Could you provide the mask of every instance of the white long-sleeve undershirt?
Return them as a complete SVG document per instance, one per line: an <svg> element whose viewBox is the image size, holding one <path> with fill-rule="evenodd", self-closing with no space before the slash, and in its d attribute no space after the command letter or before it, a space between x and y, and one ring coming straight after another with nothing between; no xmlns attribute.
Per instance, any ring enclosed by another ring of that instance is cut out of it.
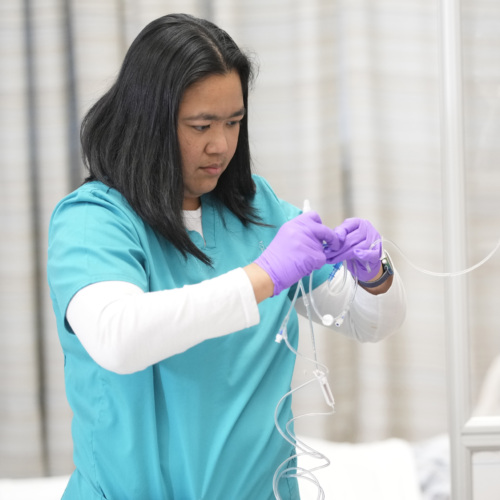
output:
<svg viewBox="0 0 500 500"><path fill-rule="evenodd" d="M210 280L176 289L144 293L137 285L120 281L106 281L89 285L78 291L68 305L66 317L72 329L93 359L105 368L118 373L133 373L169 357L182 352L205 340L225 335L258 324L260 317L252 286L244 270L239 268Z"/></svg>
<svg viewBox="0 0 500 500"><path fill-rule="evenodd" d="M241 267L216 278L177 289L144 293L137 285L119 281L107 281L88 285L75 294L67 309L66 317L72 329L92 358L103 367L117 373L133 373L190 348L205 340L229 334L258 324L260 319L258 307L250 280ZM399 327L404 317L404 307L400 298L403 290L397 277L386 294L375 296L359 288L343 325L339 328L331 326L346 335L361 341L377 341L391 333ZM327 284L323 284L313 292L318 309L324 314L339 315L352 295L352 279L349 279L341 296L332 295ZM307 313L303 302L300 298L295 305L299 313Z"/></svg>

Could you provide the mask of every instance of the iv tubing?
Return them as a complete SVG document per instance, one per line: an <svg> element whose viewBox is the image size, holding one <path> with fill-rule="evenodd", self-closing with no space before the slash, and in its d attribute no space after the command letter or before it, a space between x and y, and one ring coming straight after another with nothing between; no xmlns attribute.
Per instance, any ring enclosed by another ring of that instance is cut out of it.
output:
<svg viewBox="0 0 500 500"><path fill-rule="evenodd" d="M293 354L302 358L314 364L317 369L321 369L321 372L328 373L328 369L327 366L319 362L316 357L313 359L297 351L290 343L288 339L286 327L290 316L294 308L296 300L297 300L300 289L298 285L296 290L289 309L282 323L278 336L282 336L280 340L284 340L288 348ZM310 333L314 336L314 331Z"/></svg>
<svg viewBox="0 0 500 500"><path fill-rule="evenodd" d="M325 499L324 491L313 472L324 468L330 466L330 461L326 456L297 439L290 428L293 423L300 418L313 416L328 415L335 413L333 407L328 413L311 413L298 416L291 419L287 422L284 430L279 426L278 415L279 409L286 398L290 397L297 391L312 383L317 379L312 379L299 386L291 390L282 397L276 406L274 418L276 428L283 438L299 451L282 462L277 468L273 477L273 491L276 499L281 500L278 487L280 480L284 477L294 477L302 479L306 479L314 484L318 489L318 493L317 500L321 500ZM287 464L294 460L307 455L324 462L311 469L306 469L297 465L287 467ZM292 351L296 352L290 347Z"/></svg>
<svg viewBox="0 0 500 500"><path fill-rule="evenodd" d="M311 273L309 277L309 285L310 301L314 311L318 317L322 321L325 326L329 326L341 316L345 316L354 301L358 285L358 280L356 276L353 276L354 280L354 286L351 298L347 305L337 318L334 317L329 314L323 315L320 313L315 302L314 297L312 292L313 288L313 273ZM343 290L346 284L347 276L347 266L345 261L344 264L344 269L343 282L340 291L336 294L331 295L339 295ZM326 315L327 316L331 317L332 321L327 323L325 320ZM307 310L307 304L305 301L306 308ZM308 319L311 321L311 318Z"/></svg>
<svg viewBox="0 0 500 500"><path fill-rule="evenodd" d="M327 413L313 413L297 416L286 423L286 432L279 426L278 417L278 411L284 400L295 392L314 382L315 379L311 379L300 386L290 391L281 398L275 410L275 426L284 439L297 449L299 452L288 458L279 465L276 470L273 477L273 491L276 499L281 500L278 487L280 480L284 477L294 477L302 479L306 479L314 484L318 489L317 500L323 500L325 497L324 491L316 477L314 476L313 472L324 468L330 466L330 461L326 456L315 450L296 438L289 427L297 420L303 417L323 415L328 415L334 413L333 409ZM306 455L308 455L324 462L319 465L311 469L306 469L297 465L293 466L287 467L287 463Z"/></svg>
<svg viewBox="0 0 500 500"><path fill-rule="evenodd" d="M483 259L479 262L472 266L463 270L451 272L436 272L427 270L414 264L406 255L397 244L388 239L382 238L373 243L371 246L372 248L377 242L389 243L395 247L406 262L412 267L416 270L422 273L430 276L443 277L454 277L464 275L478 268L484 264L497 252L500 247L500 238L496 245L490 253Z"/></svg>
<svg viewBox="0 0 500 500"><path fill-rule="evenodd" d="M295 455L289 457L278 466L273 477L273 492L276 499L281 500L278 486L281 479L285 477L294 477L307 480L315 485L318 490L317 500L324 500L325 496L324 491L313 472L331 465L329 459L324 455L310 447L295 437L290 427L294 422L300 418L311 416L326 415L330 415L334 413L334 406L333 397L327 403L330 407L330 411L321 413L311 413L294 417L287 422L284 430L280 427L278 416L279 410L283 402L297 391L317 381L322 377L326 377L328 372L328 368L317 360L317 356L314 336L314 332L312 328L312 317L302 280L299 280L298 284L289 309L283 321L278 335L279 341L284 340L289 350L294 354L307 360L315 365L315 376L303 384L287 392L279 401L275 409L274 419L276 428L283 438L298 450ZM310 324L314 355L314 360L298 352L290 343L288 339L286 326L299 294L299 290L302 293ZM297 465L293 466L286 466L293 460L306 455L324 462L311 469L306 469Z"/></svg>
<svg viewBox="0 0 500 500"><path fill-rule="evenodd" d="M299 287L301 291L303 300L306 308L308 319L310 329L312 349L313 349L314 362L315 362L317 369L318 367L317 352L313 325L311 312L308 298L303 285L302 280L299 280ZM310 288L309 290L311 294L310 296L312 301L312 289Z"/></svg>

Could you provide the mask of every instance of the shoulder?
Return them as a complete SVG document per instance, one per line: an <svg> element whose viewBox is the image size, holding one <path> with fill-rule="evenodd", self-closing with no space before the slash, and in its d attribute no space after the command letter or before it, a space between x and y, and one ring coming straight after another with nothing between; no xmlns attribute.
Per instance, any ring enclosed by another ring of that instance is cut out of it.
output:
<svg viewBox="0 0 500 500"><path fill-rule="evenodd" d="M254 203L257 209L265 213L261 214L266 217L270 211L274 215L280 214L283 222L292 218L300 214L301 210L287 201L279 198L273 189L265 178L254 174L252 177L256 187L256 191Z"/></svg>
<svg viewBox="0 0 500 500"><path fill-rule="evenodd" d="M84 242L89 245L92 240L95 244L112 239L126 238L130 240L139 240L148 230L147 226L119 192L99 182L90 182L83 185L63 198L56 206L51 216L48 231L49 245L56 243L63 245L71 242Z"/></svg>
<svg viewBox="0 0 500 500"><path fill-rule="evenodd" d="M140 220L123 196L116 190L98 181L93 181L82 185L74 191L70 193L58 202L53 211L51 219L51 224L55 221L64 219L69 217L77 223L80 218L85 218L89 211L93 213L103 213L108 212L115 217L121 217L131 220Z"/></svg>
<svg viewBox="0 0 500 500"><path fill-rule="evenodd" d="M255 185L256 190L256 194L262 196L268 196L278 201L278 198L274 191L271 187L267 180L263 177L259 175L253 174L252 179Z"/></svg>
<svg viewBox="0 0 500 500"><path fill-rule="evenodd" d="M83 184L75 190L62 198L56 206L55 211L59 208L64 206L89 203L104 204L111 204L119 206L127 204L125 198L116 190L98 181L94 181Z"/></svg>

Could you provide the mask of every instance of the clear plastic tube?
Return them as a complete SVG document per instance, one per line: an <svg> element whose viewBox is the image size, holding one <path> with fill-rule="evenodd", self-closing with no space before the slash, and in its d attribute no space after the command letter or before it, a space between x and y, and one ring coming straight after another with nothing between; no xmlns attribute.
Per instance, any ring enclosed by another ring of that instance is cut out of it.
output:
<svg viewBox="0 0 500 500"><path fill-rule="evenodd" d="M354 284L352 295L347 305L339 315L335 317L329 314L322 315L319 311L314 299L314 296L312 292L313 288L313 273L311 273L309 277L309 295L311 304L315 313L325 326L329 326L333 324L339 327L343 322L345 317L354 301L358 284L357 276L353 276ZM329 289L333 296L338 295L342 293L346 285L347 271L344 271L343 278L343 282L339 292L335 294L331 292L331 286ZM346 263L344 261L344 268L347 269ZM331 282L333 277L332 275L329 281ZM335 269L339 270L340 266Z"/></svg>
<svg viewBox="0 0 500 500"><path fill-rule="evenodd" d="M397 249L403 259L412 267L416 270L422 273L430 276L441 277L454 277L464 275L469 273L482 266L497 252L500 247L500 240L498 240L497 244L489 254L479 262L472 266L462 270L450 272L436 272L427 270L417 265L412 262L398 245L392 241L383 237L372 244L370 248L373 248L378 242L387 243L391 244L393 247Z"/></svg>
<svg viewBox="0 0 500 500"><path fill-rule="evenodd" d="M316 346L314 330L311 311L309 305L309 301L305 289L303 285L302 280L300 280L298 285L302 294L302 298L304 302L306 308L309 325L312 346L315 365L318 366Z"/></svg>
<svg viewBox="0 0 500 500"><path fill-rule="evenodd" d="M330 464L329 458L307 445L303 441L298 440L291 429L292 424L300 418L324 415L330 415L334 413L334 399L327 378L328 368L317 360L317 356L311 312L303 284L301 279L298 284L289 309L283 321L276 340L283 340L291 352L313 364L315 368L313 372L314 377L303 384L287 392L278 402L275 409L274 419L276 428L283 438L296 448L297 453L283 461L277 468L273 477L273 492L277 500L282 500L279 491L279 482L286 477L293 477L306 480L316 485L318 491L317 500L325 500L324 491L313 472L326 467ZM296 392L316 382L318 383L327 404L331 409L327 412L310 413L294 417L287 422L285 429L281 428L278 417L280 408L285 400ZM287 334L287 325L300 291L302 293L309 321L314 359L310 358L297 351L290 343ZM310 469L299 466L287 466L294 460L304 456L309 456L320 461L319 465Z"/></svg>
<svg viewBox="0 0 500 500"><path fill-rule="evenodd" d="M312 378L303 384L293 389L287 393L281 398L276 407L274 416L276 428L283 438L296 448L297 453L283 461L277 468L273 477L273 492L277 500L282 500L279 491L279 482L286 477L294 477L307 480L316 485L318 491L317 500L321 500L325 499L325 493L316 477L314 476L314 472L330 465L330 461L326 456L309 446L301 440L297 439L292 430L291 431L292 424L301 418L323 415L330 415L334 413L333 406L329 412L315 413L310 413L294 417L288 421L284 429L281 428L278 418L279 410L284 401L294 393L302 389L315 382L317 378ZM290 462L303 456L308 456L321 461L318 465L312 468L307 469L300 466L287 466ZM288 347L295 352L291 346Z"/></svg>
<svg viewBox="0 0 500 500"><path fill-rule="evenodd" d="M297 286L295 293L292 300L288 311L282 323L279 331L275 339L276 342L279 343L284 339L289 347L292 348L288 341L287 336L287 325L292 312L295 306L296 301L298 297L299 291L299 286Z"/></svg>

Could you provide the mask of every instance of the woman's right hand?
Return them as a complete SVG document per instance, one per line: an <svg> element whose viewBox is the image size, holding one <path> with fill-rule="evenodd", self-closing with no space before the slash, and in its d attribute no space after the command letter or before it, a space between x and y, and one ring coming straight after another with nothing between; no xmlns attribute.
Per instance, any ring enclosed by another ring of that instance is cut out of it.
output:
<svg viewBox="0 0 500 500"><path fill-rule="evenodd" d="M322 224L321 219L315 211L309 211L298 216L284 224L266 249L254 262L269 275L274 285L274 296L298 282L303 277L320 268L327 263L324 248L325 244L330 250L338 250L340 245L338 233Z"/></svg>

